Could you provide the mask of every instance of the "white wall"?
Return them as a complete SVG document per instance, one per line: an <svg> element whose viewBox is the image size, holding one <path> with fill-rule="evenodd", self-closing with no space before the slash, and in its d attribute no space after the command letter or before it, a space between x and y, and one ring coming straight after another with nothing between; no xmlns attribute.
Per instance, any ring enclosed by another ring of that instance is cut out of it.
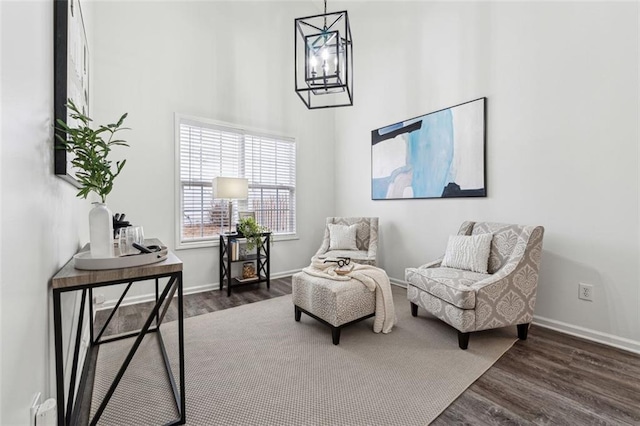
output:
<svg viewBox="0 0 640 426"><path fill-rule="evenodd" d="M302 267L316 248L325 215L376 215L381 217L381 262L392 278L402 280L404 269L440 255L450 234L466 219L542 224L547 228L537 310L538 322L638 349L639 269L637 116L638 88L638 7L632 3L531 3L341 2L333 8L349 10L355 42L356 106L328 112L306 110L292 91L292 19L317 12L315 4L287 2L97 2L93 74L95 115L99 122L111 121L125 111L130 113L128 164L108 201L114 211L125 211L133 222L144 225L147 233L175 246L173 112L180 112L274 130L298 138L298 216L300 240L277 243L274 247L273 272L285 272ZM379 201L370 200L370 129L482 96L488 96L488 197L484 199ZM185 264L185 285L194 289L218 282L217 248L178 251ZM595 302L577 300L577 281L595 285Z"/></svg>
<svg viewBox="0 0 640 426"><path fill-rule="evenodd" d="M28 425L29 405L34 394L41 391L43 398L55 396L52 307L49 280L88 238L87 219L89 202L76 199L74 187L53 175L53 6L50 0L23 2L0 2L2 68L0 92L2 97L0 168L1 201L0 310L1 327L0 344L2 354L0 375L1 403L0 425ZM62 302L66 313L73 312L76 297L65 297ZM65 329L70 328L71 315L63 317Z"/></svg>
<svg viewBox="0 0 640 426"><path fill-rule="evenodd" d="M559 3L546 2L436 3L369 2L348 4L355 46L356 95L354 107L336 111L336 206L337 215L379 215L381 262L391 277L402 281L405 267L420 265L443 254L447 239L464 220L491 221L544 225L546 229L536 312L538 322L640 351L638 129L638 3L577 2ZM488 97L487 138L488 198L372 201L370 187L370 131L376 128L483 96ZM594 302L578 301L578 281L595 285Z"/></svg>
<svg viewBox="0 0 640 426"><path fill-rule="evenodd" d="M148 231L173 246L173 111L178 111L275 130L298 138L298 216L300 240L277 243L274 247L274 273L303 267L321 239L323 218L332 214L381 216L381 262L393 278L402 279L404 269L440 255L448 237L466 219L542 224L547 228L537 314L564 328L635 347L640 339L639 245L638 106L638 4L558 3L348 3L356 47L356 105L331 111L307 111L292 91L292 18L310 14L308 2L228 3L98 3L93 52L94 112L101 123L129 110L131 115L130 162L108 201L115 210L125 211ZM52 10L50 0L0 3L1 76L0 227L2 241L0 253L0 424L26 424L30 400L37 391L54 397L50 278L87 239L88 202L76 199L73 187L52 175ZM480 96L488 96L488 199L384 201L370 201L369 130ZM217 282L217 248L179 251L185 262L185 280L189 287ZM596 285L594 303L577 301L577 281ZM65 298L68 313L76 300Z"/></svg>
<svg viewBox="0 0 640 426"><path fill-rule="evenodd" d="M320 244L325 217L333 214L333 111L308 111L295 93L293 87L293 19L299 15L316 12L312 4L302 5L289 2L96 2L92 75L93 85L94 118L101 123L112 122L124 112L129 112L128 124L133 130L123 135L132 147L123 150L128 162L107 201L113 212L125 212L129 220L144 227L146 237L155 236L171 247L175 247L175 218L174 119L175 112L210 118L276 132L296 138L298 159L297 218L299 240L276 242L272 248L272 272L276 274L299 268L306 264ZM176 253L184 262L184 278L187 289L218 283L218 248L181 250ZM148 293L149 288L131 294ZM109 292L106 299L114 298Z"/></svg>

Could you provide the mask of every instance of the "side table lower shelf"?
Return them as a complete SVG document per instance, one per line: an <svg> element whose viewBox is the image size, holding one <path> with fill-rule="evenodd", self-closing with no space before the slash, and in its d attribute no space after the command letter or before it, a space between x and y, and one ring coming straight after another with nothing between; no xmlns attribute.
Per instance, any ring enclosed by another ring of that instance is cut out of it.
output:
<svg viewBox="0 0 640 426"><path fill-rule="evenodd" d="M251 284L266 282L267 281L266 277L262 276L258 277L248 278L240 278L236 277L232 278L232 286L236 286L240 285Z"/></svg>

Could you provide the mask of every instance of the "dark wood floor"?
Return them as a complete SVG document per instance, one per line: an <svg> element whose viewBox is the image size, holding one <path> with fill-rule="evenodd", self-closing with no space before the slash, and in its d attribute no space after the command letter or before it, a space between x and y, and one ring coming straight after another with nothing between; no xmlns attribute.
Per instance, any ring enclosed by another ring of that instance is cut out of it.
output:
<svg viewBox="0 0 640 426"><path fill-rule="evenodd" d="M249 284L237 287L232 287L232 292L230 296L226 297L226 286L224 291L215 290L185 295L183 302L184 318L208 313L285 295L291 293L291 277L272 279L268 291L265 284ZM142 326L153 306L153 301L131 305L122 306L117 310L104 333L105 336L139 330ZM101 310L96 312L94 331L98 333L108 317L110 310ZM167 311L164 321L171 321L177 319L177 303L174 299Z"/></svg>
<svg viewBox="0 0 640 426"><path fill-rule="evenodd" d="M640 425L640 356L624 351L580 339L533 325L526 341L519 341L437 418L432 425L485 425L502 424L601 425ZM185 317L212 312L291 293L291 278L272 279L270 292L263 286L251 285L234 289L230 297L217 290L184 296ZM151 303L120 307L107 332L113 334L140 328L146 313L151 309ZM173 306L168 309L166 320L176 318L177 309ZM98 311L96 323L105 322L107 311Z"/></svg>

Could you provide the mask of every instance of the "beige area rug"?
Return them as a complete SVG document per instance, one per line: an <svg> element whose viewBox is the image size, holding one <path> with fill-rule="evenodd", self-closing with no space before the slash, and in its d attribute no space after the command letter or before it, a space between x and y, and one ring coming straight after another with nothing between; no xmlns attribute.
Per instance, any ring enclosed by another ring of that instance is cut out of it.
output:
<svg viewBox="0 0 640 426"><path fill-rule="evenodd" d="M389 335L372 333L373 317L342 330L340 345L332 345L330 328L303 314L300 322L294 322L294 311L290 295L185 319L186 382L187 425L425 425L433 420L517 341L515 327L472 334L467 352L459 349L455 330L421 310L417 318L411 317L405 289L393 286L398 323ZM177 417L156 338L153 334L146 337L98 424L127 425L163 424ZM133 340L127 339L100 347L91 412L92 416ZM161 326L165 342L177 376L176 322Z"/></svg>

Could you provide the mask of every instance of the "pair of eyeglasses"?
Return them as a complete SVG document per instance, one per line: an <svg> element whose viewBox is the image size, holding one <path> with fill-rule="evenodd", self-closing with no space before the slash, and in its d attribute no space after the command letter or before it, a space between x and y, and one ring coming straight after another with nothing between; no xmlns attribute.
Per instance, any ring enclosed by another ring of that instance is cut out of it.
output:
<svg viewBox="0 0 640 426"><path fill-rule="evenodd" d="M329 259L325 260L324 263L330 262L333 263L337 263L338 265L338 267L342 267L346 265L349 265L351 260L349 257L337 257L337 260L333 260Z"/></svg>

